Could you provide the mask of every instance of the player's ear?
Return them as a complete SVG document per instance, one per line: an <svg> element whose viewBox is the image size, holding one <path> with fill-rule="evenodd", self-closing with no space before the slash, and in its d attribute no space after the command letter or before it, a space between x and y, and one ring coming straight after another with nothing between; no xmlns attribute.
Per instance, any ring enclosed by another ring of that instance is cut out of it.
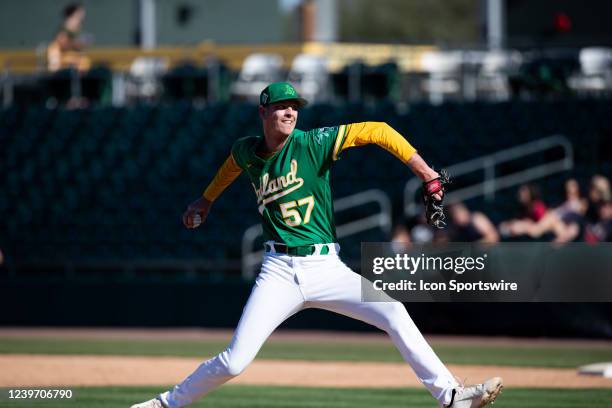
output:
<svg viewBox="0 0 612 408"><path fill-rule="evenodd" d="M264 106L260 105L259 104L258 110L260 119L263 120L265 119L266 108Z"/></svg>

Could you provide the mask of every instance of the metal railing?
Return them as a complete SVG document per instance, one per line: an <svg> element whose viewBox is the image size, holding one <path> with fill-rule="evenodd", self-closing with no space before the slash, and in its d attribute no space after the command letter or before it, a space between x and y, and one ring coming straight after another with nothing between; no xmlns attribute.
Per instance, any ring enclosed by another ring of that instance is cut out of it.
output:
<svg viewBox="0 0 612 408"><path fill-rule="evenodd" d="M558 134L494 153L456 164L446 168L452 178L478 171L483 171L484 177L483 181L458 189L452 189L447 196L448 202L465 200L485 195L486 201L493 201L496 191L514 186L560 172L570 170L574 167L573 148L571 142L564 136ZM531 155L551 150L560 147L563 151L563 158L545 163L540 162L530 167L523 167L518 171L498 177L496 175L496 167L502 164ZM413 216L421 213L421 197L417 193L421 187L422 182L418 178L413 178L406 183L404 190L404 213L408 216Z"/></svg>
<svg viewBox="0 0 612 408"><path fill-rule="evenodd" d="M369 203L375 203L379 205L380 211L371 215L345 223L336 227L337 238L341 238L374 228L379 228L389 235L392 223L392 208L390 200L382 190L372 189L338 199L334 201L334 209L336 213ZM252 279L255 275L256 268L261 264L263 254L263 250L254 250L255 241L262 235L262 229L261 224L257 224L250 227L245 230L242 240L242 276L246 279Z"/></svg>

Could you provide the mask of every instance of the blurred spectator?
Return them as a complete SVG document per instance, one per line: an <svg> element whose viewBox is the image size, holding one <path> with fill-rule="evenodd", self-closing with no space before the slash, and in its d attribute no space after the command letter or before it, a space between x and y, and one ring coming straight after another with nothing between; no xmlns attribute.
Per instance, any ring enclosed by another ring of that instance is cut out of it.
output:
<svg viewBox="0 0 612 408"><path fill-rule="evenodd" d="M83 5L79 3L71 3L63 9L63 22L55 37L48 47L47 52L48 69L51 71L56 71L63 68L75 68L81 71L85 71L89 69L91 65L89 58L82 54L83 49L86 44L80 36L81 27L85 16L85 9Z"/></svg>
<svg viewBox="0 0 612 408"><path fill-rule="evenodd" d="M539 221L545 214L547 210L546 206L540 197L539 189L534 184L527 184L521 186L518 191L518 200L521 206L521 214L520 218L527 218L533 221Z"/></svg>
<svg viewBox="0 0 612 408"><path fill-rule="evenodd" d="M420 215L403 223L396 225L393 231L391 241L393 249L397 252L408 250L414 244L427 244L434 241L434 231L426 222L424 215Z"/></svg>
<svg viewBox="0 0 612 408"><path fill-rule="evenodd" d="M612 201L608 201L599 206L599 220L594 224L588 226L585 235L585 241L593 243L598 242L612 242Z"/></svg>
<svg viewBox="0 0 612 408"><path fill-rule="evenodd" d="M515 218L501 223L499 228L502 235L511 235L511 227L518 221L528 221L537 222L544 216L547 210L546 206L540 198L540 194L538 188L532 184L524 184L519 187L517 194L517 198L520 208L518 216Z"/></svg>
<svg viewBox="0 0 612 408"><path fill-rule="evenodd" d="M600 216L599 211L599 207L612 199L609 180L605 176L599 175L594 175L591 180L588 198L588 207L586 217L589 223L598 223Z"/></svg>
<svg viewBox="0 0 612 408"><path fill-rule="evenodd" d="M414 243L423 244L429 243L433 241L434 237L434 233L431 227L425 223L421 223L414 226L411 231L411 238Z"/></svg>
<svg viewBox="0 0 612 408"><path fill-rule="evenodd" d="M449 204L448 211L451 225L449 233L451 241L456 242L474 242L493 243L499 241L499 236L495 227L485 214L478 212L471 212L462 202Z"/></svg>
<svg viewBox="0 0 612 408"><path fill-rule="evenodd" d="M411 241L416 244L424 244L431 243L434 239L434 231L432 227L428 225L424 214L421 214L412 220L412 225L410 229L410 233Z"/></svg>
<svg viewBox="0 0 612 408"><path fill-rule="evenodd" d="M571 178L564 183L564 189L565 201L554 210L557 214L559 218L567 222L577 218L582 218L586 211L588 203L582 196L578 182L575 179Z"/></svg>
<svg viewBox="0 0 612 408"><path fill-rule="evenodd" d="M568 242L579 238L583 229L584 223L584 215L586 211L586 201L581 197L578 182L574 179L568 179L564 185L565 191L565 201L559 206L552 210L546 212L545 215L536 222L527 219L511 221L500 227L505 235L519 236L526 235L532 238L539 238L546 234L550 233L554 235L554 242Z"/></svg>
<svg viewBox="0 0 612 408"><path fill-rule="evenodd" d="M605 176L599 175L594 175L591 180L588 198L588 208L586 213L586 217L588 224L585 233L585 241L592 242L612 241L612 197L609 180Z"/></svg>
<svg viewBox="0 0 612 408"><path fill-rule="evenodd" d="M394 229L391 240L392 249L396 252L403 252L410 248L411 242L410 232L407 227L403 224L397 224Z"/></svg>

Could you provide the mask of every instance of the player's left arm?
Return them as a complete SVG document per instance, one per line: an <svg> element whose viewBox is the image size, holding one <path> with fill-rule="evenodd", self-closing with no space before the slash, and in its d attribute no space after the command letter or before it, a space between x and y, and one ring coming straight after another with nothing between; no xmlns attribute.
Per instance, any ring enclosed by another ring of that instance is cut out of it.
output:
<svg viewBox="0 0 612 408"><path fill-rule="evenodd" d="M342 139L338 143L334 153L335 160L343 150L353 147L361 146L374 143L380 146L392 154L408 166L416 176L425 182L428 182L439 177L438 173L432 169L405 138L389 125L383 122L364 122L340 126L340 136Z"/></svg>
<svg viewBox="0 0 612 408"><path fill-rule="evenodd" d="M338 155L347 148L375 143L391 153L407 165L417 177L423 181L423 199L425 207L425 215L428 223L437 228L443 228L446 224L442 201L444 196L445 186L449 181L447 173L439 174L429 166L408 141L390 126L383 122L363 122L339 127L338 138L334 152L333 158L337 159Z"/></svg>

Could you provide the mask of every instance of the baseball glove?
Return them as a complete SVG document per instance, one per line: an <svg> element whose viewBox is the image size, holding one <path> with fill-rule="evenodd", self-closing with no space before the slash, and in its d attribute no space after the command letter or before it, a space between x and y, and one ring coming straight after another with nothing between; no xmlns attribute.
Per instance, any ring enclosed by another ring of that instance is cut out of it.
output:
<svg viewBox="0 0 612 408"><path fill-rule="evenodd" d="M446 225L443 203L443 198L445 190L445 186L451 182L448 174L446 170L440 170L439 177L423 183L423 198L426 214L427 223L439 229L443 229ZM434 196L437 194L442 198L439 199Z"/></svg>

